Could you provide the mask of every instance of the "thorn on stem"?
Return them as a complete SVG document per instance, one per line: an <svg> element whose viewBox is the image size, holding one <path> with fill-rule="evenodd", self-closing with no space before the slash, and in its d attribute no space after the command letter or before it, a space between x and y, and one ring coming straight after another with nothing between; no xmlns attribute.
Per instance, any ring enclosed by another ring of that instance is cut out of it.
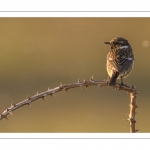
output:
<svg viewBox="0 0 150 150"><path fill-rule="evenodd" d="M12 100L11 107L17 106L16 105L16 103L15 105L13 101Z"/></svg>
<svg viewBox="0 0 150 150"><path fill-rule="evenodd" d="M7 109L4 109L4 112L7 112Z"/></svg>
<svg viewBox="0 0 150 150"><path fill-rule="evenodd" d="M87 83L86 82L83 78L83 83Z"/></svg>
<svg viewBox="0 0 150 150"><path fill-rule="evenodd" d="M93 75L91 76L90 77L90 81L93 81L94 79Z"/></svg>
<svg viewBox="0 0 150 150"><path fill-rule="evenodd" d="M31 107L31 102L26 103Z"/></svg>
<svg viewBox="0 0 150 150"><path fill-rule="evenodd" d="M103 86L100 84L98 84L98 89L101 87Z"/></svg>
<svg viewBox="0 0 150 150"><path fill-rule="evenodd" d="M130 118L127 118L129 119L125 119L128 121L130 121Z"/></svg>
<svg viewBox="0 0 150 150"><path fill-rule="evenodd" d="M78 82L79 84L80 80L78 77Z"/></svg>
<svg viewBox="0 0 150 150"><path fill-rule="evenodd" d="M8 108L6 109L7 113L10 109Z"/></svg>
<svg viewBox="0 0 150 150"><path fill-rule="evenodd" d="M7 119L8 121L7 114L6 116L3 114L1 114L0 117L3 118Z"/></svg>
<svg viewBox="0 0 150 150"><path fill-rule="evenodd" d="M85 86L87 91L88 88L88 85Z"/></svg>
<svg viewBox="0 0 150 150"><path fill-rule="evenodd" d="M12 111L11 113L10 111L9 114L13 115Z"/></svg>
<svg viewBox="0 0 150 150"><path fill-rule="evenodd" d="M47 94L46 94L44 95L43 95L42 99L45 100L46 100L46 98Z"/></svg>
<svg viewBox="0 0 150 150"><path fill-rule="evenodd" d="M8 112L12 115L14 114L12 112Z"/></svg>
<svg viewBox="0 0 150 150"><path fill-rule="evenodd" d="M135 108L139 108L136 104L135 107Z"/></svg>
<svg viewBox="0 0 150 150"><path fill-rule="evenodd" d="M28 96L27 95L27 99L30 100L32 98Z"/></svg>
<svg viewBox="0 0 150 150"><path fill-rule="evenodd" d="M45 100L45 97L43 95L42 99Z"/></svg>
<svg viewBox="0 0 150 150"><path fill-rule="evenodd" d="M61 90L63 86L61 82L60 81L60 85L59 87Z"/></svg>
<svg viewBox="0 0 150 150"><path fill-rule="evenodd" d="M8 120L7 116L2 117Z"/></svg>
<svg viewBox="0 0 150 150"><path fill-rule="evenodd" d="M134 86L133 85L129 86L133 89L134 89Z"/></svg>
<svg viewBox="0 0 150 150"><path fill-rule="evenodd" d="M67 87L66 89L65 87L64 90L67 94L68 90Z"/></svg>
<svg viewBox="0 0 150 150"><path fill-rule="evenodd" d="M94 76L92 74L92 80L94 80Z"/></svg>
<svg viewBox="0 0 150 150"><path fill-rule="evenodd" d="M141 129L137 129L137 130L134 131L137 132Z"/></svg>

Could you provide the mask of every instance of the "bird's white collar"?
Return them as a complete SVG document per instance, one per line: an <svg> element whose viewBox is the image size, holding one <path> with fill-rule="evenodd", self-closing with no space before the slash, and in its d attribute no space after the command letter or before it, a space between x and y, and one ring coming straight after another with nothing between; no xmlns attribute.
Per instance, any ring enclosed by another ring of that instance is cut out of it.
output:
<svg viewBox="0 0 150 150"><path fill-rule="evenodd" d="M129 47L126 45L124 46L119 47L122 49L125 49Z"/></svg>

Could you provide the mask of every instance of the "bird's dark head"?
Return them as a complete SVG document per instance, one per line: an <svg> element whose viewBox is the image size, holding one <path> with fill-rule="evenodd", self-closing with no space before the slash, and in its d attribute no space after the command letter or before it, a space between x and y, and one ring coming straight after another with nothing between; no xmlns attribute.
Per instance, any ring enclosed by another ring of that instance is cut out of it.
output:
<svg viewBox="0 0 150 150"><path fill-rule="evenodd" d="M129 41L121 37L116 37L118 38L114 38L109 42L104 42L105 44L109 44L113 50L114 47L115 48L123 46L130 46L128 42Z"/></svg>

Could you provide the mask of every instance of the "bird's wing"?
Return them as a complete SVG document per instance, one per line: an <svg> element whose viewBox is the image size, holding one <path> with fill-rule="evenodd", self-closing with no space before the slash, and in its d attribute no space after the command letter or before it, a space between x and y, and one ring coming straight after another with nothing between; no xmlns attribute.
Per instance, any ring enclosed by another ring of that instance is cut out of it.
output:
<svg viewBox="0 0 150 150"><path fill-rule="evenodd" d="M128 69L128 66L129 68L131 63L131 66L134 60L134 57L131 49L130 48L126 49L128 48L125 48L120 50L114 49L113 49L109 52L107 56L107 60L111 66L112 69L113 67L116 71L121 72Z"/></svg>

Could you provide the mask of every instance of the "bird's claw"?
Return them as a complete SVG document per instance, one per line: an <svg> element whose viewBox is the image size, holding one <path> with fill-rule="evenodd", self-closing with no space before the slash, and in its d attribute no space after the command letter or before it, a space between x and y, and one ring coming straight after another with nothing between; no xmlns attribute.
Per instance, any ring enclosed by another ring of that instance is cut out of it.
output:
<svg viewBox="0 0 150 150"><path fill-rule="evenodd" d="M118 89L119 90L123 87L121 86L126 86L126 84L125 84L122 82L121 82Z"/></svg>

